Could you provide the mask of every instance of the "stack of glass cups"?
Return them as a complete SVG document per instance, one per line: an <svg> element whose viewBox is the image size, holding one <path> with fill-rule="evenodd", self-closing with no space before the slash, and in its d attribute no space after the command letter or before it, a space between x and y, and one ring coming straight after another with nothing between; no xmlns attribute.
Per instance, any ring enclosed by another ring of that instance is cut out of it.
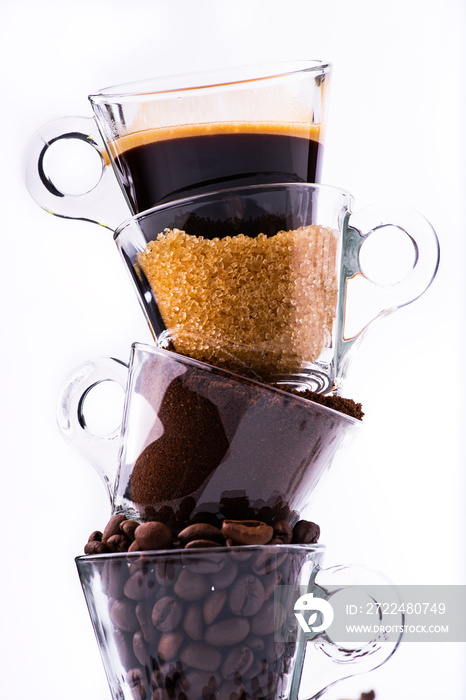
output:
<svg viewBox="0 0 466 700"><path fill-rule="evenodd" d="M111 228L155 341L152 346L133 343L129 366L109 358L83 364L69 378L59 399L59 425L63 435L97 467L109 491L112 513L138 523L161 522L171 533L170 548L88 555L76 561L114 700L129 697L178 700L297 697L306 647L312 659L310 698L340 678L378 666L392 654L401 637L378 634L345 648L329 634L335 590L346 589L338 580L333 590L318 584L323 547L276 534L297 524L319 479L361 420L338 405L350 358L370 321L417 299L434 280L438 264L438 240L428 221L414 211L382 205L352 215L352 196L344 190L319 184L330 65L310 62L244 68L218 74L181 76L108 89L90 97L95 119L63 120L47 125L34 137L26 184L39 205L59 216L89 220ZM50 150L58 141L80 139L94 147L101 161L102 176L97 186L83 195L69 197L54 183L46 167ZM359 254L366 239L391 228L406 235L413 244L413 269L397 284L377 284L364 273ZM105 439L91 435L83 413L84 399L96 384L110 379L121 383L126 393L121 429ZM184 549L177 536L195 523L221 528L231 520L251 528L269 528L270 539L241 543L222 537ZM122 203L131 218L122 224Z"/></svg>

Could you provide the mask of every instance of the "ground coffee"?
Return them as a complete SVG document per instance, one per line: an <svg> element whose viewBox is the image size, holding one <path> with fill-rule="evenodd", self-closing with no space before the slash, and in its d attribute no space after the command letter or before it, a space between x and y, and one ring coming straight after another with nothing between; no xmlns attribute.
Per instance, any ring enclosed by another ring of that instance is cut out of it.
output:
<svg viewBox="0 0 466 700"><path fill-rule="evenodd" d="M164 507L168 518L183 519L188 508L190 518L199 513L209 512L222 518L257 519L272 524L281 520L295 522L307 502L310 493L355 421L350 419L362 416L361 406L350 400L307 393L297 396L242 377L193 363L184 364L182 374L176 356L164 361L162 371L159 359L146 363L137 389L148 403L157 410L154 427L146 444L142 443L137 459L122 470L122 478L128 477L124 492L126 502L134 505L142 519L158 517ZM343 410L326 410L334 406ZM129 425L135 422L130 414Z"/></svg>

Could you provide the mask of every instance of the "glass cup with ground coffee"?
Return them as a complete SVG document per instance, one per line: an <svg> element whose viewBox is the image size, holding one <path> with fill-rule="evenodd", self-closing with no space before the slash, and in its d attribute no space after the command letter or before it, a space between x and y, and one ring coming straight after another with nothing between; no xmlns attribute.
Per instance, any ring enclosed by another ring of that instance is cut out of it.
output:
<svg viewBox="0 0 466 700"><path fill-rule="evenodd" d="M371 585L366 588L361 580L361 568L343 567L328 570L320 569L324 550L321 545L276 544L183 549L80 556L75 560L101 654L113 700L203 700L287 699L300 697L318 698L325 688L342 679L377 668L393 654L399 644L401 631L388 635L386 614L380 605L376 632L363 641L346 648L331 638L332 597L346 591L351 576L375 607L377 599L371 596L376 575L370 572ZM388 620L391 629L401 629L404 617L399 612ZM333 587L331 593L319 581L330 571ZM335 585L342 571L344 575L343 585ZM378 582L387 585L386 579L379 575ZM304 597L311 604L308 609L302 603Z"/></svg>
<svg viewBox="0 0 466 700"><path fill-rule="evenodd" d="M129 215L136 214L160 203L203 191L241 184L290 181L319 182L321 153L326 114L326 101L330 65L320 61L300 61L242 67L167 77L108 88L89 96L95 118L65 118L45 125L32 139L26 173L26 183L32 197L47 211L63 217L89 220L114 228ZM56 161L61 157L69 169L73 155L64 150L71 144L75 146L91 145L96 153L98 183L89 182L89 190L69 193L64 183L60 184ZM114 175L124 195L119 194Z"/></svg>
<svg viewBox="0 0 466 700"><path fill-rule="evenodd" d="M64 385L58 401L58 424L65 439L88 459L103 477L108 489L113 512L123 512L138 520L161 519L176 530L200 517L256 519L269 525L283 520L294 524L308 503L311 493L338 451L361 426L361 406L348 399L315 395L297 395L157 347L134 343L128 368L116 359L104 358L86 363L75 370ZM95 385L111 380L119 383L126 390L121 429L106 437L94 435L86 416L86 401Z"/></svg>
<svg viewBox="0 0 466 700"><path fill-rule="evenodd" d="M352 214L353 198L348 192L335 187L302 183L283 183L228 189L161 205L132 218L117 229L114 238L131 277L152 333L161 347L278 385L306 388L322 393L338 392L345 377L348 361L372 320L386 315L418 298L430 285L436 274L439 258L438 240L433 229L422 215L408 207L379 204ZM362 256L376 244L371 258L383 263L385 277L373 279L362 263ZM406 258L408 268L398 279L387 281L386 275L397 270L397 264ZM406 256L402 243L409 245Z"/></svg>

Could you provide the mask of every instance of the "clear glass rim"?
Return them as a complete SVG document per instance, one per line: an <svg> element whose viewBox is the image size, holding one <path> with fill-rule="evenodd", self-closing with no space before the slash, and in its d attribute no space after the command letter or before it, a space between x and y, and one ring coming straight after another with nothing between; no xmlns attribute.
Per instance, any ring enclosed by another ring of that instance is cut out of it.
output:
<svg viewBox="0 0 466 700"><path fill-rule="evenodd" d="M226 188L187 197L160 204L137 214L123 222L115 229L113 237L115 242L125 229L134 224L159 212L180 207L199 202L206 201L210 198L217 197L226 198L236 196L242 196L251 195L257 192L275 191L279 189L310 190L333 193L342 197L347 200L349 206L353 201L353 195L345 189L331 185L299 182L283 182L277 183L261 184Z"/></svg>
<svg viewBox="0 0 466 700"><path fill-rule="evenodd" d="M177 362L184 365L189 365L210 373L223 375L236 381L239 379L243 382L254 386L258 388L262 391L270 392L282 396L288 400L294 400L307 408L312 405L313 410L332 415L340 421L344 421L354 426L362 426L362 421L347 414L314 401L269 384L265 384L251 378L237 374L227 369L208 364L187 356L179 354L156 345L151 345L139 342L135 342L131 344L132 354L141 353L155 355L160 354L167 355Z"/></svg>
<svg viewBox="0 0 466 700"><path fill-rule="evenodd" d="M150 78L138 81L109 86L89 95L88 98L92 103L105 102L111 99L135 97L212 88L284 77L291 74L308 72L320 74L328 74L332 67L331 63L320 60L303 59L299 60L265 63L249 64L197 71Z"/></svg>
<svg viewBox="0 0 466 700"><path fill-rule="evenodd" d="M326 546L322 544L317 543L315 544L299 544L245 545L193 548L186 548L159 550L144 550L129 552L121 552L97 554L83 554L74 558L77 565L84 562L92 563L93 561L100 562L108 560L122 560L129 561L143 557L152 559L165 558L194 558L197 556L210 557L215 558L216 556L234 552L237 553L248 551L263 553L277 554L285 551L290 554L301 552L323 554L326 550Z"/></svg>

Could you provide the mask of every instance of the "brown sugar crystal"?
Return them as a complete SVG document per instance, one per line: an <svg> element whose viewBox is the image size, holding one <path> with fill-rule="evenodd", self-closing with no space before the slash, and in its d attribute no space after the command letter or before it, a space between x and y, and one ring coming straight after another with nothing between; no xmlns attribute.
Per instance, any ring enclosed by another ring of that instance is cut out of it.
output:
<svg viewBox="0 0 466 700"><path fill-rule="evenodd" d="M337 238L334 230L313 224L290 231L279 231L274 235L259 234L252 237L241 234L209 239L177 229L166 229L138 255L138 262L152 288L157 305L176 351L234 371L251 369L256 377L266 380L271 375L293 373L305 363L314 362L325 347L330 346L337 301Z"/></svg>

